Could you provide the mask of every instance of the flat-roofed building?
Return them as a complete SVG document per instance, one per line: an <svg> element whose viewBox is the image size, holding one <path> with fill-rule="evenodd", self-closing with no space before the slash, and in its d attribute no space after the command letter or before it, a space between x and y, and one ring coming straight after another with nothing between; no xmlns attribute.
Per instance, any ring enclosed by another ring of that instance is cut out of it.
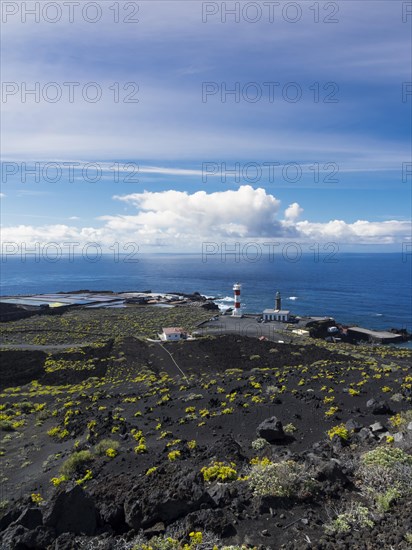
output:
<svg viewBox="0 0 412 550"><path fill-rule="evenodd" d="M262 316L264 321L272 321L289 322L290 312L289 310L265 309Z"/></svg>
<svg viewBox="0 0 412 550"><path fill-rule="evenodd" d="M184 339L186 339L188 336L187 332L182 328L180 327L164 327L166 328L162 328L162 333L159 335L162 340L167 341L178 341Z"/></svg>

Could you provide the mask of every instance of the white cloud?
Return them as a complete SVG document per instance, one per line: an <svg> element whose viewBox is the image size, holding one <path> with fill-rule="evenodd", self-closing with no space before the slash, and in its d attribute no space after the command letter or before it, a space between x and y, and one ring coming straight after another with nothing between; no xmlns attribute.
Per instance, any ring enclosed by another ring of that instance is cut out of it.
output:
<svg viewBox="0 0 412 550"><path fill-rule="evenodd" d="M54 242L58 243L77 242L81 244L96 242L107 248L115 242L122 243L134 242L144 249L157 246L160 241L171 251L199 251L202 241L264 241L270 238L299 241L334 241L339 243L370 244L388 244L405 242L411 238L411 222L403 220L374 221L360 220L350 224L342 220L332 220L323 224L307 220L297 221L303 210L298 203L292 203L285 211L285 220L279 220L280 201L260 187L255 189L250 186L242 186L235 190L208 193L202 190L191 194L174 190L159 192L145 192L113 197L138 210L130 215L106 215L100 217L101 227L78 227L62 224L36 226L24 225L2 228L3 242L26 243L25 244Z"/></svg>
<svg viewBox="0 0 412 550"><path fill-rule="evenodd" d="M307 221L296 222L296 228L301 236L316 240L338 240L349 243L368 244L390 244L409 240L412 228L410 221L406 221L394 220L379 222L360 220L350 224L342 220L335 220L325 223L315 223Z"/></svg>
<svg viewBox="0 0 412 550"><path fill-rule="evenodd" d="M247 236L264 236L273 232L276 221L276 216L281 202L261 188L254 189L250 185L240 186L237 191L228 190L209 194L205 191L199 191L192 194L173 190L161 192L146 192L114 197L119 200L133 204L139 209L140 213L134 219L135 223L180 233L185 232L207 235L212 231L222 235ZM110 225L117 225L119 221L118 217L105 217ZM120 224L124 224L123 219Z"/></svg>
<svg viewBox="0 0 412 550"><path fill-rule="evenodd" d="M285 219L292 222L298 219L303 212L303 210L298 203L294 202L285 210Z"/></svg>

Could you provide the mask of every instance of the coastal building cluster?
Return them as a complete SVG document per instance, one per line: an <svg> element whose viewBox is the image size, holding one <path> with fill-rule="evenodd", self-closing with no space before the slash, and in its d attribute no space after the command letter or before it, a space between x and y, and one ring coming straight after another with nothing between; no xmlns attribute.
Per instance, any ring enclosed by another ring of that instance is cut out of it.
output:
<svg viewBox="0 0 412 550"><path fill-rule="evenodd" d="M289 322L290 318L290 310L283 310L281 306L281 296L278 290L275 297L275 304L273 309L264 309L262 316L262 320L265 322L272 321L285 322ZM237 317L242 316L240 295L241 291L241 284L236 282L233 286L234 296L234 308L231 316Z"/></svg>
<svg viewBox="0 0 412 550"><path fill-rule="evenodd" d="M355 326L345 326L335 323L334 319L330 317L308 317L302 318L291 314L290 310L282 309L281 293L277 291L275 297L274 308L268 308L263 310L261 317L258 317L258 322L269 323L282 323L294 334L300 336L307 336L311 335L310 328L313 336L323 338L327 341L335 343L343 341L352 343L360 341L374 343L394 343L404 341L404 336L396 332L382 331L377 331ZM252 314L243 313L241 306L241 284L238 282L233 285L234 297L234 307L232 311L232 317L241 318L245 316L248 317ZM292 325L296 322L296 326Z"/></svg>
<svg viewBox="0 0 412 550"><path fill-rule="evenodd" d="M192 294L176 293L154 293L149 290L138 292L121 292L80 290L80 291L0 297L0 321L5 322L40 314L49 314L62 313L73 308L91 309L100 308L122 308L147 305L155 307L170 308L186 304L193 304L214 312L212 318L205 323L211 323L209 330L218 323L222 331L235 332L245 330L256 336L270 337L269 330L289 332L301 337L310 336L332 342L347 342L396 343L407 339L411 336L395 330L389 331L375 331L355 326L346 326L336 323L332 317L296 316L286 309L282 309L282 301L280 291L276 292L273 308L265 308L262 313L246 313L241 308L241 283L237 282L233 286L233 293L234 306L219 315L219 307L214 301L203 296L196 292ZM180 327L165 327L158 336L163 341L178 341L192 338ZM258 335L251 332L250 319L267 326L268 331ZM246 322L246 330L242 325Z"/></svg>

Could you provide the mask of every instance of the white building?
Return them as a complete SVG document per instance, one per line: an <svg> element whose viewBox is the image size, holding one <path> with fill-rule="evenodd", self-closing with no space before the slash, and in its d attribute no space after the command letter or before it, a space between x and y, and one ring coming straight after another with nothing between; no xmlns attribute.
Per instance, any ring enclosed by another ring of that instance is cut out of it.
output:
<svg viewBox="0 0 412 550"><path fill-rule="evenodd" d="M274 321L289 322L290 312L289 310L273 309L265 309L262 316L264 321Z"/></svg>
<svg viewBox="0 0 412 550"><path fill-rule="evenodd" d="M165 327L167 328L162 328L162 332L159 336L161 340L168 341L178 341L184 339L186 339L188 336L187 332L184 331L183 328L179 327Z"/></svg>

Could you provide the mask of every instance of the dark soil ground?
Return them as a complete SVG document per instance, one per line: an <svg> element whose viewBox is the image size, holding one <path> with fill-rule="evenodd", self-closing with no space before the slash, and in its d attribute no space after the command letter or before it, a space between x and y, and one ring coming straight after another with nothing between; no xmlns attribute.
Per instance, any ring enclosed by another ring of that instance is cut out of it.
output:
<svg viewBox="0 0 412 550"><path fill-rule="evenodd" d="M376 448L398 448L410 455L412 447L412 430L394 425L394 415L411 409L411 351L380 347L372 348L307 340L293 346L229 334L178 343L154 344L132 336L120 337L116 328L111 336L106 317L103 324L108 337L81 348L49 351L2 350L1 400L2 511L0 549L145 548L142 540L155 536L179 540L180 546L152 541L151 548L207 549L242 546L273 549L403 549L412 548L411 493L398 495L384 512L366 498L356 472L363 453ZM297 490L286 496L256 494L248 480L252 459L265 458L275 463L290 459L310 472L313 484L307 491ZM352 523L350 529L328 533L325 525L358 503L368 509L370 524ZM287 433L278 440L256 449L257 426L270 417L277 417ZM236 478L222 483L205 480L200 469L218 461L236 470ZM85 461L79 460L63 480L61 465L86 450ZM348 422L348 439L327 436L330 429ZM189 537L190 532L202 532L202 544ZM18 322L30 324L32 332L35 328L35 316ZM99 442L110 440L100 455ZM366 404L373 397L376 404ZM40 318L41 325L50 321Z"/></svg>

